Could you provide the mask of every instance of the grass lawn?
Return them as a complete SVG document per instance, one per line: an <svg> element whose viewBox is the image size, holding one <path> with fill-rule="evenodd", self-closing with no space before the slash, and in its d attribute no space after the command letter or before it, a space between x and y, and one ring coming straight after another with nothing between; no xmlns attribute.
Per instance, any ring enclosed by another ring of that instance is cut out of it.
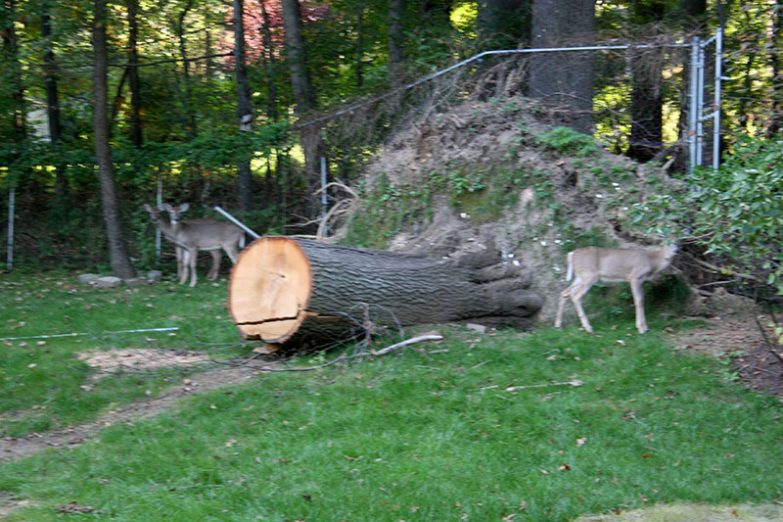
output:
<svg viewBox="0 0 783 522"><path fill-rule="evenodd" d="M684 501L715 503L756 503L783 499L783 405L776 399L750 392L724 378L726 368L709 357L673 351L656 332L664 325L651 316L651 334L636 336L631 317L622 318L617 328L595 320L596 337L571 328L561 331L543 327L530 334L508 330L482 335L454 325L440 327L444 342L415 345L388 356L307 372L266 374L244 384L187 398L178 409L148 420L105 428L96 439L73 449L51 450L19 461L0 463L0 492L32 503L8 515L7 520L28 522L58 520L189 521L413 521L488 520L563 521L587 514ZM177 336L134 334L50 339L44 345L16 340L0 346L0 428L6 437L87 421L110 407L140 398L182 378L170 371L109 375L88 391L82 388L92 370L75 357L80 351L123 347L204 350L219 359L248 353L225 314L225 283L188 289L170 284L108 291L82 288L60 273L46 278L14 275L0 281L0 337L79 331L93 332L178 325ZM578 381L584 385L540 385Z"/></svg>

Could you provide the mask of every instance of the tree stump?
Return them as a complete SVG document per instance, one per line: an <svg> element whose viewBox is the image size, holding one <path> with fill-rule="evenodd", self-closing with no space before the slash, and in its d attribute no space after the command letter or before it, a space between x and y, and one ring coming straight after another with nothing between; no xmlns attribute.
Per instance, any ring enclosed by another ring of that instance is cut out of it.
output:
<svg viewBox="0 0 783 522"><path fill-rule="evenodd" d="M468 320L494 326L530 327L543 303L542 297L530 289L532 278L529 271L511 263L486 264L498 259L499 255L478 255L453 262L384 251L353 248L294 238L267 236L256 240L241 252L233 268L229 284L228 306L232 320L245 339L259 339L269 343L301 344L305 342L318 345L349 338L380 326L403 326Z"/></svg>

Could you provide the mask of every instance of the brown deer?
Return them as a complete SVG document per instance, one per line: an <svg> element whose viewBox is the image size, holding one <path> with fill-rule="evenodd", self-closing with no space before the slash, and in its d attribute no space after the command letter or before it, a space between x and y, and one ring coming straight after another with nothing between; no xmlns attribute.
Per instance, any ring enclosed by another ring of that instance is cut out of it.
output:
<svg viewBox="0 0 783 522"><path fill-rule="evenodd" d="M556 329L561 327L565 303L570 298L573 303L585 332L594 333L582 306L582 299L596 282L616 283L629 282L632 291L636 314L636 326L640 334L648 330L645 315L644 304L643 283L662 271L669 267L677 251L676 245L664 245L664 246L634 249L620 249L591 247L574 250L568 254L567 281L573 279L573 283L561 293L555 323Z"/></svg>
<svg viewBox="0 0 783 522"><path fill-rule="evenodd" d="M181 214L189 208L188 204L184 203L176 207L166 203L158 207L152 207L147 204L143 205L145 209L167 239L175 244L178 273L180 284L184 284L190 274L190 287L195 286L197 281L196 266L198 251L210 251L213 258L213 265L208 275L209 279L215 279L219 272L221 257L220 249L224 250L233 263L238 255L240 244L244 237L243 231L231 223L210 219L198 219L181 221ZM164 219L161 215L162 210L168 212L170 220Z"/></svg>

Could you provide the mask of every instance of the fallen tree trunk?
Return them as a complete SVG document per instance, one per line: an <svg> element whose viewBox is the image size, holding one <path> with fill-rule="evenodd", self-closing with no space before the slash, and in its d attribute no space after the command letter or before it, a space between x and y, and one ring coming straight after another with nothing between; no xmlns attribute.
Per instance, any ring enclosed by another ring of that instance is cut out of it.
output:
<svg viewBox="0 0 783 522"><path fill-rule="evenodd" d="M352 248L293 238L268 236L258 239L241 252L230 276L228 306L232 319L245 339L260 339L268 343L300 344L304 342L319 344L347 338L381 326L401 326L469 320L495 326L530 327L543 302L542 297L529 289L532 281L529 271L510 263L485 266L488 259L496 260L499 256L474 256L474 260L449 262L390 252Z"/></svg>

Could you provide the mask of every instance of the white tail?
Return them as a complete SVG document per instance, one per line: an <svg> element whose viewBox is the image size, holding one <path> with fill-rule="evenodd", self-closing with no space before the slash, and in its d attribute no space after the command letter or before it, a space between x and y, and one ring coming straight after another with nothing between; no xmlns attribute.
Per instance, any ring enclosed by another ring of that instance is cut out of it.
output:
<svg viewBox="0 0 783 522"><path fill-rule="evenodd" d="M195 286L197 281L196 266L198 251L210 251L213 258L213 264L208 275L209 279L215 279L219 272L221 257L220 249L224 250L233 263L238 255L239 247L244 238L243 231L231 223L210 219L180 220L181 214L189 208L189 204L185 203L175 208L167 203L155 208L145 203L144 208L163 233L168 240L175 244L177 259L177 267L179 280L181 284L185 282L190 274L191 279L190 286ZM161 216L161 211L169 212L170 221Z"/></svg>
<svg viewBox="0 0 783 522"><path fill-rule="evenodd" d="M573 283L561 293L555 324L556 329L561 327L563 313L566 301L570 298L574 305L583 328L593 334L593 330L583 309L581 301L593 285L599 281L610 283L626 282L630 284L634 300L636 313L636 327L641 334L648 330L644 308L643 283L662 271L669 267L677 251L676 245L639 249L616 249L592 247L574 250L568 254L567 281L574 277Z"/></svg>

